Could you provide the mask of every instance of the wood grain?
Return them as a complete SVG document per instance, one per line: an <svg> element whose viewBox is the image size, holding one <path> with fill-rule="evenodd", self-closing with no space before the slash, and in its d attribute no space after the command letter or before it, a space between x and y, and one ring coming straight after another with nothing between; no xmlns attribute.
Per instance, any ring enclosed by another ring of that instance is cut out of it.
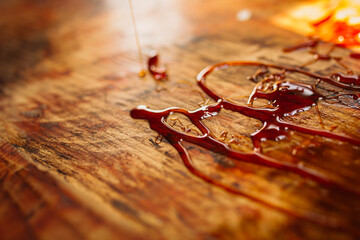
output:
<svg viewBox="0 0 360 240"><path fill-rule="evenodd" d="M295 2L259 1L179 1L133 1L141 42L145 50L156 49L160 51L161 60L168 67L169 81L160 86L149 76L138 78L139 65L127 1L94 0L90 1L59 1L7 0L0 3L1 50L0 57L0 239L357 239L357 234L348 229L360 229L360 210L359 197L346 192L327 188L295 174L255 165L235 162L201 148L187 146L197 166L212 177L270 202L301 213L312 213L325 219L341 222L347 229L332 228L297 218L212 186L194 176L186 170L178 154L167 142L155 143L156 133L149 129L147 122L131 119L128 111L142 103L154 109L161 109L174 106L195 109L202 100L195 82L196 74L207 65L229 60L258 60L270 63L297 65L304 63L311 57L301 52L285 54L280 50L304 37L271 25L268 20L277 12L282 11ZM341 184L359 190L360 148L352 145L296 133L287 142L265 142L264 153L288 162L297 161L327 175ZM322 102L319 107L326 128L336 125L335 131L356 137L360 135L359 102L343 98L341 102L331 103ZM208 83L228 97L244 103L255 85L246 80L246 76L254 72L254 68L235 68L212 75ZM220 116L206 123L220 136L222 130L245 136L259 127L259 122L224 110ZM319 122L314 109L290 120L309 126L319 127ZM341 68L332 62L324 62L309 67L313 71L327 73ZM239 23L235 18L237 10L249 7L253 12L252 20ZM346 57L345 62L355 71L360 69L359 63ZM252 144L246 139L239 149L249 151ZM303 143L294 160L290 151ZM345 56L350 50L340 49L335 53ZM309 81L294 74L293 80Z"/></svg>

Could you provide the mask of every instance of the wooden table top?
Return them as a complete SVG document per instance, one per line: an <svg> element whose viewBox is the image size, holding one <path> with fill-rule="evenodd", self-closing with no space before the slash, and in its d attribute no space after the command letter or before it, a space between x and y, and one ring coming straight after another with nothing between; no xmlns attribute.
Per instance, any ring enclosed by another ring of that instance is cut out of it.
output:
<svg viewBox="0 0 360 240"><path fill-rule="evenodd" d="M198 108L202 98L194 77L205 67L218 62L239 60L264 62L291 66L300 65L310 57L303 52L284 54L281 49L305 38L271 23L272 17L301 2L297 1L173 0L133 1L139 35L144 54L155 48L160 54L160 61L167 66L169 81L157 83L149 74L143 78L137 77L140 69L128 1L124 0L63 1L5 0L0 2L0 221L0 239L260 239L359 239L360 207L359 195L327 187L294 173L248 163L236 163L234 167L229 159L199 147L187 146L196 166L211 177L276 206L280 206L280 210L226 191L201 180L186 169L177 151L165 140L158 144L155 140L157 136L146 121L131 119L129 111L139 105L146 105L154 109L162 109L175 106L193 110ZM360 146L294 132L289 140L264 142L264 154L321 172L340 184L360 192ZM325 102L318 104L325 127L330 130L335 124L334 132L345 133L355 138L360 136L359 101L344 99L342 103L330 104ZM244 81L256 68L243 68L232 72L218 73L210 83L230 98L243 99L250 94L255 84ZM219 134L222 127L246 136L260 127L262 123L224 110L223 116L207 122L214 125L214 133ZM308 113L294 118L299 123L316 128L320 128L315 109L311 109ZM312 71L319 73L339 69L335 62L324 62L308 67ZM235 14L247 8L252 14L249 20L239 21ZM348 58L344 61L355 70L360 70L358 60ZM251 142L245 141L242 151L249 151ZM340 49L337 54L346 55L350 50ZM291 153L297 151L296 159Z"/></svg>

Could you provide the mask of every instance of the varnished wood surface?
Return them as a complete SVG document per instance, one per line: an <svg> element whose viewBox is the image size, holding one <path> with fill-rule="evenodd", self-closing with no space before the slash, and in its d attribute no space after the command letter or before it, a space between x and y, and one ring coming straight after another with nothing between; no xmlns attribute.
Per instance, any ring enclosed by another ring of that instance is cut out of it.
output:
<svg viewBox="0 0 360 240"><path fill-rule="evenodd" d="M145 53L152 48L160 51L161 60L168 67L169 81L159 86L149 75L140 79L137 75L139 67L128 2L124 0L62 1L6 0L0 2L0 111L0 239L358 239L350 229L360 229L360 210L359 197L346 192L327 188L295 174L250 164L236 163L203 149L188 146L197 166L211 176L266 201L300 213L310 213L340 222L348 229L332 228L300 219L214 187L192 175L184 166L178 154L167 142L155 143L156 133L151 130L146 122L129 118L129 110L143 103L154 109L161 109L174 106L195 109L202 100L195 82L196 74L207 65L229 60L258 60L270 63L300 65L311 57L303 53L283 54L281 49L304 38L270 24L272 16L299 2L257 1L183 1L177 0L133 1L140 38ZM264 153L289 162L296 161L329 176L337 182L359 191L360 148L349 144L295 133L290 140L279 143L269 142L264 145ZM324 102L318 105L326 128L338 126L334 131L356 137L360 135L359 102L344 99L342 103L329 104ZM243 68L214 75L209 82L227 96L244 102L255 85L244 80L256 69ZM225 129L235 134L248 134L260 127L259 122L225 111L220 117L207 122L217 136ZM316 113L314 109L292 120L308 126L320 127ZM341 68L331 61L309 67L313 71L330 72ZM241 22L236 20L236 12L245 8L251 9L254 15L249 21ZM354 60L346 58L346 62L353 70L360 70L360 65ZM294 159L290 152L300 144L305 144ZM251 150L251 143L244 139L243 151ZM350 51L343 49L335 53L344 56Z"/></svg>

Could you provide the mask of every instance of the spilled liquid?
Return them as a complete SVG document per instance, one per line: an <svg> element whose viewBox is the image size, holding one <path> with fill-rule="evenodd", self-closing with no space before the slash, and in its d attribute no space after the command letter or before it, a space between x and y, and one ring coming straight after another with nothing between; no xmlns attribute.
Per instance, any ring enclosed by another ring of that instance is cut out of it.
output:
<svg viewBox="0 0 360 240"><path fill-rule="evenodd" d="M155 80L160 81L168 80L168 76L165 67L160 65L159 62L159 56L157 52L155 51L153 51L150 55L148 59L148 70L151 75Z"/></svg>
<svg viewBox="0 0 360 240"><path fill-rule="evenodd" d="M360 53L351 53L349 56L352 58L356 59L360 59Z"/></svg>
<svg viewBox="0 0 360 240"><path fill-rule="evenodd" d="M143 106L139 106L131 111L131 117L137 119L144 119L148 121L151 129L156 131L168 141L179 153L186 167L191 173L207 182L234 194L241 195L267 206L297 217L330 227L348 230L347 226L335 221L328 221L327 217L308 213L300 213L268 202L264 199L260 199L240 190L224 184L208 176L194 166L190 157L182 142L191 143L236 160L274 168L291 172L313 180L328 187L338 189L360 196L360 192L337 183L327 176L312 169L292 163L286 162L264 155L261 148L261 143L268 140L280 141L288 137L289 131L295 131L337 140L360 146L360 138L355 138L325 130L305 127L288 121L284 118L309 110L317 105L318 101L330 98L318 92L315 85L286 80L286 73L296 73L345 89L351 90L356 93L337 95L342 96L346 95L354 99L358 99L360 88L359 76L355 74L334 73L329 75L321 75L309 72L299 67L292 67L254 62L233 61L220 63L207 67L200 72L197 77L197 84L208 96L215 100L215 104L205 106L193 111L175 107L162 110L153 110ZM253 151L249 153L242 152L231 148L228 144L216 139L210 130L201 120L211 118L219 114L222 109L229 110L259 120L263 123L262 127L255 132L251 134L253 145ZM257 83L250 96L247 105L238 104L226 99L207 86L206 79L211 73L217 70L231 67L232 66L255 66L259 68L255 75L248 79ZM175 129L166 122L166 118L176 113L185 115L201 132L196 136ZM288 52L306 48L314 48L318 44L318 40L310 40L295 46L283 50ZM269 107L254 107L252 104L255 99L265 99L269 101ZM276 69L281 71L273 74L269 69ZM258 78L263 78L260 82ZM319 58L316 60L325 60ZM330 96L333 98L338 96Z"/></svg>

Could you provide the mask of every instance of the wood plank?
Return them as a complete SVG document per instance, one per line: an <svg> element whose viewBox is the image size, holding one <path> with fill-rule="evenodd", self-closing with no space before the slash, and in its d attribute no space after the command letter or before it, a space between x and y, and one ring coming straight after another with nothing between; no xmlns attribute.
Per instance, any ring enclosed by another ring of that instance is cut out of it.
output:
<svg viewBox="0 0 360 240"><path fill-rule="evenodd" d="M4 30L1 38L0 73L1 88L0 99L0 204L0 239L267 239L357 239L360 212L359 197L347 192L329 188L293 173L247 163L237 162L202 148L187 145L196 166L210 176L266 201L299 214L311 214L325 220L327 224L318 224L257 203L245 197L234 195L203 181L190 173L185 167L177 151L165 141L159 144L154 143L157 133L150 129L147 122L131 119L129 111L138 105L144 104L156 110L175 106L194 110L202 100L195 78L199 71L209 64L233 60L259 61L289 65L300 65L312 57L303 52L284 54L281 49L298 41L304 37L272 25L269 20L277 11L284 11L293 1L227 1L147 1L133 0L139 29L140 39L145 51L149 49L159 50L162 63L168 67L169 81L160 86L149 76L140 79L137 75L139 68L135 43L127 1L51 1L41 2L17 0L0 2L0 25ZM359 191L360 147L295 132L288 141L264 143L264 153L287 162L297 162L329 176L335 181ZM349 102L332 104L321 102L319 107L326 128L336 125L334 132L343 133L356 137L360 135L359 102L342 99ZM243 103L256 85L245 79L257 69L240 67L219 72L209 77L209 84L225 95ZM259 122L224 110L219 116L206 121L217 137L223 130L246 136L260 127ZM307 126L319 127L317 112L313 109L290 120ZM334 62L323 62L309 67L311 71L327 73L340 69ZM236 20L236 11L249 7L254 14L251 20L242 23ZM360 70L360 64L346 57L345 62L353 69ZM247 138L239 150L252 151L251 141ZM303 142L304 146L294 158L290 153ZM339 49L336 53L345 57L350 50ZM346 228L328 227L331 220ZM294 74L293 80L310 81Z"/></svg>

